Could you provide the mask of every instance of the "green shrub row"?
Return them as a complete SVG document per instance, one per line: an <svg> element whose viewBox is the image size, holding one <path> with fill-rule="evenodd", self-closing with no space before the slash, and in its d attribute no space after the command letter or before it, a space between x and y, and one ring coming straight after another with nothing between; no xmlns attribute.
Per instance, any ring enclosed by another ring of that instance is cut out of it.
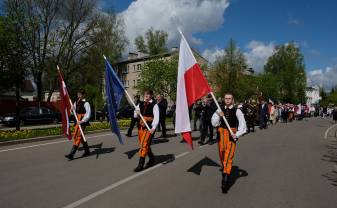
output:
<svg viewBox="0 0 337 208"><path fill-rule="evenodd" d="M54 128L39 129L19 130L21 131L12 130L0 131L0 142L16 140L23 139L38 137L48 136L53 135L59 135L63 134L61 128L62 127L52 127ZM91 123L91 125L86 128L85 132L93 131L97 130L110 129L110 124L107 122L103 122L99 123ZM118 120L119 127L122 128L128 127L130 124L130 120ZM74 126L71 126L72 131L74 128Z"/></svg>

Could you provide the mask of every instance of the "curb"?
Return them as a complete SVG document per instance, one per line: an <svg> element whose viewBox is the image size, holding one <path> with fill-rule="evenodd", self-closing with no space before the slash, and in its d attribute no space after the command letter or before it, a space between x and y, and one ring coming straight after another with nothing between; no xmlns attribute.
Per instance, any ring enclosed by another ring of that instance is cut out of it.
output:
<svg viewBox="0 0 337 208"><path fill-rule="evenodd" d="M50 135L52 136L37 137L24 139L20 139L12 141L10 141L0 142L0 147L5 146L13 145L17 144L21 144L35 142L51 140L63 138L65 137L62 135ZM91 134L103 132L111 131L111 129L104 129L100 130L90 131L86 132L86 134Z"/></svg>

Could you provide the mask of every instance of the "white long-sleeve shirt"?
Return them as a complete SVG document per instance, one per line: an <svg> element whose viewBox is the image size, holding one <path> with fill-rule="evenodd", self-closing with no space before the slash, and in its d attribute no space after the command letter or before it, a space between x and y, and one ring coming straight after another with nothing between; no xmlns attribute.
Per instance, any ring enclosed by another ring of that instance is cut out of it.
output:
<svg viewBox="0 0 337 208"><path fill-rule="evenodd" d="M159 108L157 104L155 104L153 108L153 113L154 117L152 123L151 122L152 130L155 130L157 127L159 123ZM138 110L138 111L140 110L139 103L136 107L136 110L134 112L134 118L138 118L138 115L136 111ZM148 101L151 103L154 101L152 100Z"/></svg>
<svg viewBox="0 0 337 208"><path fill-rule="evenodd" d="M86 102L85 100L84 107L86 111L86 112L82 119L80 120L83 122L88 122L90 120L91 114L91 108L89 102ZM75 112L76 110L76 102L75 101L73 105Z"/></svg>
<svg viewBox="0 0 337 208"><path fill-rule="evenodd" d="M246 122L243 114L241 110L239 109L237 109L236 112L236 116L239 123L237 132L235 134L237 138L241 137L245 132L246 134L247 129ZM219 115L219 110L216 110L218 111L214 113L211 120L213 126L216 127L220 126L220 119L222 119ZM228 108L231 109L235 106L232 105ZM226 106L225 108L227 108Z"/></svg>

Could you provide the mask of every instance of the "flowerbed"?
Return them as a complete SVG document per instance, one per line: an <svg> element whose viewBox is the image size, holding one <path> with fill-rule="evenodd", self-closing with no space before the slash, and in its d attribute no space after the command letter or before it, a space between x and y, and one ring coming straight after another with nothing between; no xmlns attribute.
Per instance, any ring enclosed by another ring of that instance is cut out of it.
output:
<svg viewBox="0 0 337 208"><path fill-rule="evenodd" d="M39 129L32 129L16 131L17 130L12 130L0 131L0 142L16 140L23 139L38 137L48 136L53 135L59 135L63 134L61 128L62 127L51 127L53 128ZM86 128L86 132L98 130L110 129L110 124L107 122L102 122L100 123L91 123L91 125ZM118 123L120 128L124 128L129 126L131 121L129 120L118 120ZM75 126L71 126L72 131L74 127Z"/></svg>

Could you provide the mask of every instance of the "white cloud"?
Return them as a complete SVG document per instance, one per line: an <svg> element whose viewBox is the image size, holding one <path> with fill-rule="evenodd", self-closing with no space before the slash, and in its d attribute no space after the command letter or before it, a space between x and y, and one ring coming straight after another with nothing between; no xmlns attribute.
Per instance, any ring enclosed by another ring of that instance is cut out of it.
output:
<svg viewBox="0 0 337 208"><path fill-rule="evenodd" d="M270 56L273 55L275 46L274 43L264 44L266 43L258 41L252 40L247 46L248 52L245 52L244 54L247 60L248 67L252 67L256 72L262 72L265 64Z"/></svg>
<svg viewBox="0 0 337 208"><path fill-rule="evenodd" d="M202 56L208 60L210 64L211 63L214 63L217 59L219 57L224 55L225 53L224 49L215 48L213 49L207 49L203 51Z"/></svg>
<svg viewBox="0 0 337 208"><path fill-rule="evenodd" d="M123 16L126 28L126 34L130 42L130 50L134 49L133 40L139 35L144 35L147 30L152 27L156 30L164 30L168 32L168 42L169 46L178 46L179 40L180 38L177 29L178 27L182 29L187 38L191 40L192 44L201 44L202 40L191 37L193 33L213 31L219 28L224 23L224 12L229 5L228 0L138 0L132 2L128 8L119 15Z"/></svg>
<svg viewBox="0 0 337 208"><path fill-rule="evenodd" d="M318 69L310 71L307 74L307 82L309 86L317 85L324 88L324 89L329 91L330 90L334 87L337 86L337 66L333 67L326 67L325 70L321 69Z"/></svg>

